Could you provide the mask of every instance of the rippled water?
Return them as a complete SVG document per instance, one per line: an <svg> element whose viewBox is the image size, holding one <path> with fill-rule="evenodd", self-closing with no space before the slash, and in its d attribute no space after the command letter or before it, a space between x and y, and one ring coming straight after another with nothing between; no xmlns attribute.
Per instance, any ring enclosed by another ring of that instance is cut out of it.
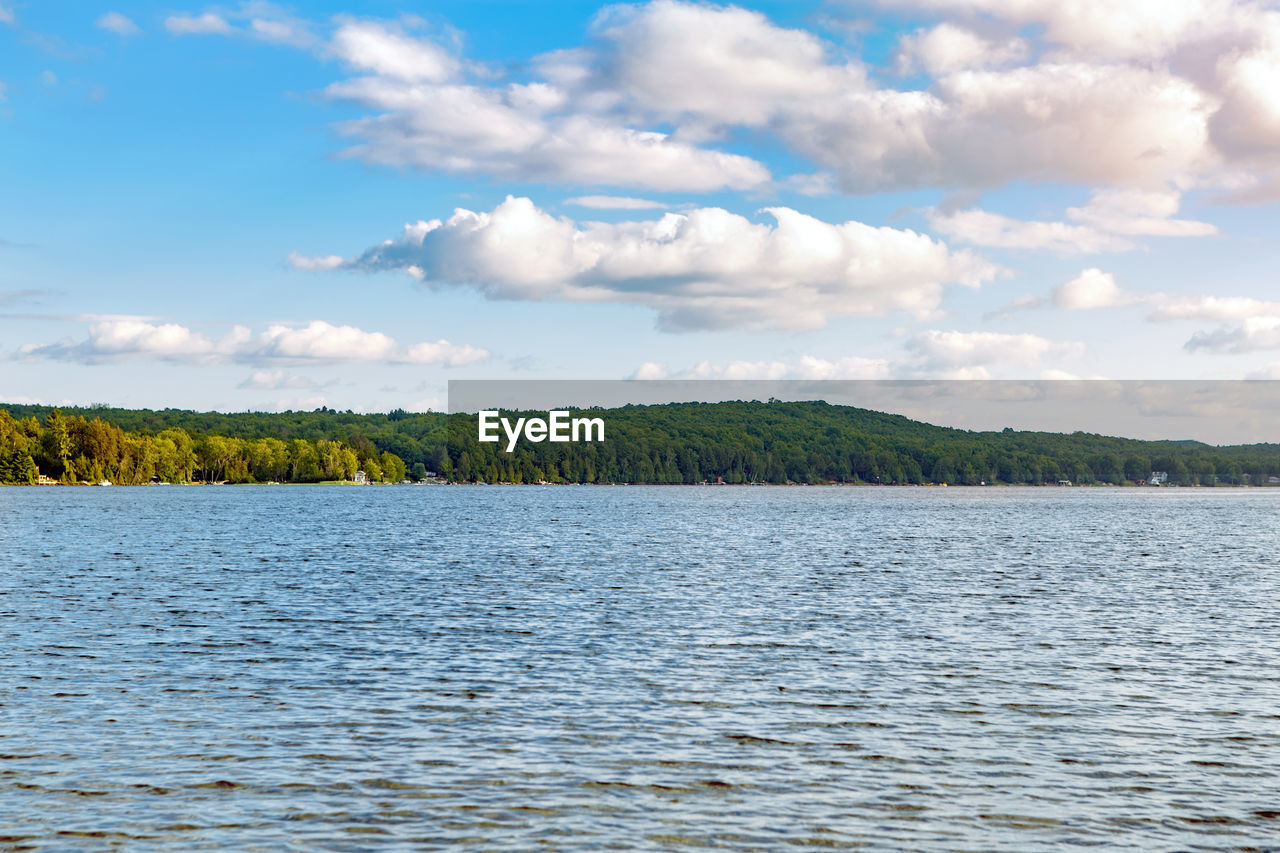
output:
<svg viewBox="0 0 1280 853"><path fill-rule="evenodd" d="M1280 490L427 487L0 489L0 849L527 849L831 848L1031 851L1076 846L1152 850L1280 849L1280 535Z"/></svg>

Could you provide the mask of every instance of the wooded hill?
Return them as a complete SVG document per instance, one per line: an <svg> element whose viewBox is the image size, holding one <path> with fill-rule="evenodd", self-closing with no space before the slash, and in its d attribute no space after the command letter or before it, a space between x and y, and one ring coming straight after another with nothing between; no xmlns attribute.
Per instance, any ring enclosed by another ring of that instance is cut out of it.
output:
<svg viewBox="0 0 1280 853"><path fill-rule="evenodd" d="M1280 444L1216 447L1192 441L1144 441L1076 432L1069 434L1017 431L983 432L940 427L892 415L820 401L655 404L573 412L605 419L607 440L602 443L519 443L514 453L504 453L505 444L479 443L474 415L413 414L402 411L363 415L324 409L308 412L226 414L177 410L81 409L10 405L0 416L0 482L31 482L36 472L68 482L105 479L121 483L197 480L311 482L349 478L360 469L376 480L418 479L433 471L448 480L498 482L691 483L721 479L727 483L1057 483L1134 483L1162 470L1173 485L1266 485L1269 477L1280 476ZM509 417L546 413L503 413Z"/></svg>

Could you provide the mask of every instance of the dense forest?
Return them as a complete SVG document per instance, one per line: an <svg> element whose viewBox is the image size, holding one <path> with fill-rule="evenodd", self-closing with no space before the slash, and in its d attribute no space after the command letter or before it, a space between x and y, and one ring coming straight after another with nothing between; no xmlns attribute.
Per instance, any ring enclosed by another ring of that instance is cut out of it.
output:
<svg viewBox="0 0 1280 853"><path fill-rule="evenodd" d="M475 415L412 414L402 411L363 415L324 409L308 412L222 414L178 410L68 409L14 405L0 412L0 483L29 483L39 474L64 482L315 482L351 479L358 470L375 482L431 477L463 482L695 483L721 480L726 483L1041 484L1068 480L1078 484L1144 482L1153 471L1166 472L1171 485L1265 485L1280 473L1280 444L1216 447L1192 441L1145 441L1096 435L1014 431L985 432L938 427L894 415L827 403L770 401L652 405L574 412L605 419L606 441L599 443L530 443L523 440L510 455L498 444L478 442Z"/></svg>
<svg viewBox="0 0 1280 853"><path fill-rule="evenodd" d="M158 430L127 431L108 420L52 409L41 418L31 415L17 419L0 408L0 484L33 484L42 476L66 484L107 481L120 484L215 482L314 482L352 480L360 470L369 481L399 482L406 474L404 462L392 452L379 452L370 441L353 435L348 441L293 439L287 441L273 436L234 437L212 433L192 433L178 425Z"/></svg>

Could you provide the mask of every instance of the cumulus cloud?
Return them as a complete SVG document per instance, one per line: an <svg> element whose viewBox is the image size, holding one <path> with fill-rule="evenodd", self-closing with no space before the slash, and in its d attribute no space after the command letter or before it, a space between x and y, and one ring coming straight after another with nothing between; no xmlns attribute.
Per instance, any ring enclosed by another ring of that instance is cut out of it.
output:
<svg viewBox="0 0 1280 853"><path fill-rule="evenodd" d="M98 27L123 36L130 36L139 34L141 30L134 21L120 13L112 11L101 15L94 24Z"/></svg>
<svg viewBox="0 0 1280 853"><path fill-rule="evenodd" d="M1026 66L1003 70L967 70L943 76L927 91L878 90L867 93L849 93L818 110L795 112L778 132L792 147L837 173L846 192L862 192L931 186L994 187L1018 180L1149 186L1195 169L1206 161L1206 118L1211 103L1194 85L1164 73L1136 67L1069 63Z"/></svg>
<svg viewBox="0 0 1280 853"><path fill-rule="evenodd" d="M1280 349L1280 302L1261 300L1248 297L1188 296L1157 293L1146 298L1153 307L1147 318L1152 321L1163 322L1194 320L1220 323L1217 329L1197 331L1184 345L1188 351L1204 351L1222 353L1245 353L1259 350Z"/></svg>
<svg viewBox="0 0 1280 853"><path fill-rule="evenodd" d="M596 16L583 43L531 58L518 82L459 56L455 40L428 32L412 17L393 22L337 17L323 43L312 37L313 26L258 0L229 11L222 7L168 19L171 32L234 32L315 49L319 56L336 58L355 75L327 87L328 97L356 104L364 114L338 128L353 140L345 153L372 163L511 179L696 192L787 187L790 177L773 178L759 161L719 145L742 128L807 158L848 193L932 187L984 189L1023 180L1164 193L1168 187L1229 186L1240 200L1280 183L1280 106L1274 96L1280 76L1280 11L1242 0L1142 0L1118 5L1110 0L915 0L928 25L902 39L897 55L900 71L922 71L930 79L918 89L885 87L867 75L863 63L804 29L777 26L761 13L735 6L665 0L608 7ZM1079 224L1110 234L1192 236L1208 233L1207 226L1139 212L1128 226L1104 224L1158 199L1115 198L1120 209L1087 211Z"/></svg>
<svg viewBox="0 0 1280 853"><path fill-rule="evenodd" d="M446 50L427 39L412 37L399 26L375 22L346 19L331 38L330 52L357 70L408 82L426 82L439 83L457 77L462 64Z"/></svg>
<svg viewBox="0 0 1280 853"><path fill-rule="evenodd" d="M923 317L938 309L946 283L975 287L997 275L1000 269L967 251L954 251L926 234L856 222L827 223L780 206L762 210L773 222L758 223L718 208L703 208L650 220L615 223L579 223L547 214L526 198L509 197L490 213L457 209L450 218L408 224L399 238L387 241L343 263L341 268L366 272L403 271L432 286L459 285L475 288L492 299L621 302L647 306L658 312L660 328L670 331L731 328L818 328L831 317L904 311ZM295 260L296 265L315 265L309 258Z"/></svg>
<svg viewBox="0 0 1280 853"><path fill-rule="evenodd" d="M1130 293L1121 289L1116 282L1113 274L1104 272L1097 268L1087 268L1076 276L1054 287L1047 296L1024 296L1013 300L998 311L992 313L987 317L1006 317L1014 312L1049 307L1070 310L1084 310L1108 307L1117 307L1150 302L1155 296Z"/></svg>
<svg viewBox="0 0 1280 853"><path fill-rule="evenodd" d="M1030 43L1016 36L996 43L970 30L947 22L928 29L922 29L902 37L895 57L899 74L906 74L921 70L934 76L969 69L1003 66L1023 61L1030 55Z"/></svg>
<svg viewBox="0 0 1280 853"><path fill-rule="evenodd" d="M1261 350L1280 349L1280 316L1261 316L1247 318L1237 326L1223 327L1216 330L1196 332L1186 343L1185 348L1190 351L1205 350L1222 353L1245 353Z"/></svg>
<svg viewBox="0 0 1280 853"><path fill-rule="evenodd" d="M587 47L558 53L545 69L555 84L574 93L574 103L674 122L682 135L711 138L726 125L766 129L834 174L847 192L862 192L930 186L986 187L1026 179L1150 186L1208 163L1206 118L1215 104L1196 85L1167 71L1128 63L1063 59L1018 66L1032 51L1015 37L993 42L948 22L908 38L898 56L910 66L926 63L935 79L927 90L898 90L874 86L860 63L839 59L809 32L775 26L759 13L736 8L659 0L604 16Z"/></svg>
<svg viewBox="0 0 1280 853"><path fill-rule="evenodd" d="M431 85L375 76L358 78L331 85L326 91L331 99L353 102L376 113L340 124L339 132L355 141L344 154L383 165L439 170L451 173L479 173L507 179L545 181L591 186L629 185L659 191L681 190L701 192L723 189L746 190L766 184L771 174L762 164L746 156L701 148L677 140L667 133L632 129L611 118L557 110L564 94L544 85L513 85L504 89L458 83Z"/></svg>
<svg viewBox="0 0 1280 853"><path fill-rule="evenodd" d="M156 323L136 318L113 318L91 323L87 339L40 345L30 344L19 348L15 356L24 359L41 358L89 363L102 363L130 357L151 357L168 360L208 364L226 363L317 362L372 362L460 366L484 360L490 355L484 350L466 345L454 345L445 340L402 346L384 333L368 332L349 325L337 326L317 320L299 328L276 323L255 336L248 327L237 326L218 339L175 323Z"/></svg>
<svg viewBox="0 0 1280 853"><path fill-rule="evenodd" d="M900 10L903 6L975 19L980 16L993 18L1020 27L1041 26L1043 40L1077 55L1087 55L1113 60L1154 58L1168 53L1188 41L1225 26L1233 20L1237 5L1229 0L1129 0L1121 4L1110 0L1076 0L1068 4L1051 0L894 0L893 7ZM890 0L879 0L885 6Z"/></svg>
<svg viewBox="0 0 1280 853"><path fill-rule="evenodd" d="M1070 309L1087 309L1118 306L1129 303L1130 299L1118 286L1113 275L1096 268L1090 268L1084 270L1077 276L1055 288L1052 294L1052 301L1056 307Z"/></svg>
<svg viewBox="0 0 1280 853"><path fill-rule="evenodd" d="M860 64L831 62L825 45L810 32L774 26L763 13L736 7L657 0L645 5L614 6L598 18L592 32L598 41L592 50L579 54L578 81L587 80L599 88L610 87L645 110L666 118L688 117L698 124L763 126L797 103L815 103L866 87L865 73Z"/></svg>
<svg viewBox="0 0 1280 853"><path fill-rule="evenodd" d="M1258 195L1247 188L1252 185L1274 198L1272 189L1280 178L1280 109L1274 96L1280 76L1280 11L1271 4L1232 0L1147 0L1118 4L1105 0L1056 3L1049 0L915 0L910 4L954 21L985 21L1016 30L1037 27L1042 66L1073 64L1099 68L1148 69L1154 76L1189 86L1201 94L1187 117L1202 127L1200 156L1185 160L1185 171L1169 170L1166 180L1197 178L1230 187L1234 201L1252 201ZM1167 156L1165 137L1153 135L1154 150ZM1183 143L1192 143L1191 126L1184 125ZM1117 185L1139 185L1133 181L1109 181ZM1171 167L1177 158L1169 157L1165 163Z"/></svg>

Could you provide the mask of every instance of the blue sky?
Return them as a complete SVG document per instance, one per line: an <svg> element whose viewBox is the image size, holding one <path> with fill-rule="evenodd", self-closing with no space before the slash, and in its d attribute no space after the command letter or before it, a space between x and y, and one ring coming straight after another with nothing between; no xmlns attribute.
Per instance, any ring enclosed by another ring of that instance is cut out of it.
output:
<svg viewBox="0 0 1280 853"><path fill-rule="evenodd" d="M1268 5L1200 0L1148 3L957 0L750 4L644 3L105 3L0 1L0 400L228 409L442 407L448 378L1053 378L1280 378L1280 330L1274 200L1280 197L1280 15Z"/></svg>

